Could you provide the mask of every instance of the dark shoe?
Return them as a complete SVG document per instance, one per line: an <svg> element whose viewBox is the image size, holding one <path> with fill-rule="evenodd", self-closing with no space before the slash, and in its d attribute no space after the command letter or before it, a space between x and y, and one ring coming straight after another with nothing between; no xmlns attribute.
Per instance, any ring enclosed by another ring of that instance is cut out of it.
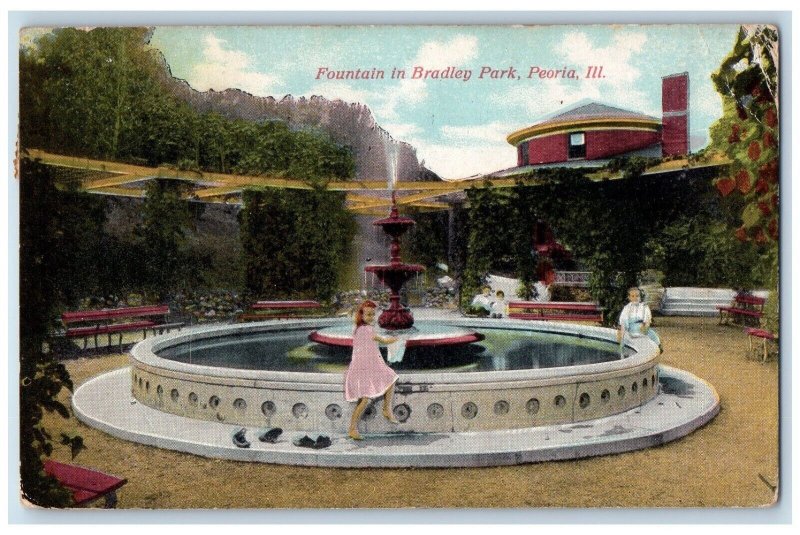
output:
<svg viewBox="0 0 800 535"><path fill-rule="evenodd" d="M331 440L328 436L320 435L317 439L313 446L314 449L320 449L329 447L331 444Z"/></svg>
<svg viewBox="0 0 800 535"><path fill-rule="evenodd" d="M242 428L234 434L232 438L234 445L240 448L249 448L251 444L245 437L246 429Z"/></svg>
<svg viewBox="0 0 800 535"><path fill-rule="evenodd" d="M280 435L282 434L282 428L269 428L265 432L258 436L259 441L269 443L275 443Z"/></svg>
<svg viewBox="0 0 800 535"><path fill-rule="evenodd" d="M296 438L293 440L293 444L298 447L313 448L315 444L315 441L306 435L300 438Z"/></svg>

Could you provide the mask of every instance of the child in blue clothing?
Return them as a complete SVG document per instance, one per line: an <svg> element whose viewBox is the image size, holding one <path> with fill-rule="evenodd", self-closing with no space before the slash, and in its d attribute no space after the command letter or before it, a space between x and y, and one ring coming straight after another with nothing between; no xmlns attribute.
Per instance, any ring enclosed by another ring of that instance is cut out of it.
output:
<svg viewBox="0 0 800 535"><path fill-rule="evenodd" d="M648 306L642 302L642 294L639 288L633 287L628 289L628 296L629 302L623 309L619 317L618 341L621 343L626 333L631 337L647 336L661 348L661 342L657 333L650 327L652 320L652 315Z"/></svg>

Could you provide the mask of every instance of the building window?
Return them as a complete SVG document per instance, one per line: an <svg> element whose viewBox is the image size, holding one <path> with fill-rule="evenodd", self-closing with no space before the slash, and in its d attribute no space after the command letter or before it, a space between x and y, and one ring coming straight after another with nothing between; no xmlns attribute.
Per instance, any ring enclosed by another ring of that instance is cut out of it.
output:
<svg viewBox="0 0 800 535"><path fill-rule="evenodd" d="M569 134L569 148L568 157L571 159L585 158L586 156L585 134L582 132L578 132Z"/></svg>
<svg viewBox="0 0 800 535"><path fill-rule="evenodd" d="M529 143L527 142L519 144L518 149L519 152L518 157L519 161L519 165L524 166L529 164L529 153L528 155L529 147Z"/></svg>

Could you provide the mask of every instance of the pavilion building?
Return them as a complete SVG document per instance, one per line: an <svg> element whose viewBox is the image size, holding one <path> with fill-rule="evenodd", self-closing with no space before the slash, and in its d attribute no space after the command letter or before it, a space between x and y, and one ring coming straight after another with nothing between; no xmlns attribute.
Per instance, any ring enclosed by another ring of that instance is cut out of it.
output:
<svg viewBox="0 0 800 535"><path fill-rule="evenodd" d="M517 167L492 175L509 174L545 167L601 167L613 158L639 156L650 157L683 156L689 153L689 84L688 73L680 73L662 77L662 115L660 119L642 113L591 101L559 112L530 126L513 132L507 136L507 141L517 149Z"/></svg>

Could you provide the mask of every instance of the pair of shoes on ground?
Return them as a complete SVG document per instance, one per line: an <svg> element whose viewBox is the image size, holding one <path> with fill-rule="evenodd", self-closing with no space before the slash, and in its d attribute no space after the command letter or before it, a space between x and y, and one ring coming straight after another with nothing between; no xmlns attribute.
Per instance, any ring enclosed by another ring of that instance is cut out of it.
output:
<svg viewBox="0 0 800 535"><path fill-rule="evenodd" d="M293 439L293 444L298 447L302 447L314 449L320 449L329 447L332 443L330 437L323 435L319 435L315 440L307 435Z"/></svg>
<svg viewBox="0 0 800 535"><path fill-rule="evenodd" d="M260 442L275 443L282 432L282 428L268 428L258 436ZM240 448L248 448L252 445L246 438L246 428L241 428L233 434L232 439L234 445Z"/></svg>
<svg viewBox="0 0 800 535"><path fill-rule="evenodd" d="M277 439L283 432L282 428L268 428L258 436L259 441L267 443L276 443Z"/></svg>

